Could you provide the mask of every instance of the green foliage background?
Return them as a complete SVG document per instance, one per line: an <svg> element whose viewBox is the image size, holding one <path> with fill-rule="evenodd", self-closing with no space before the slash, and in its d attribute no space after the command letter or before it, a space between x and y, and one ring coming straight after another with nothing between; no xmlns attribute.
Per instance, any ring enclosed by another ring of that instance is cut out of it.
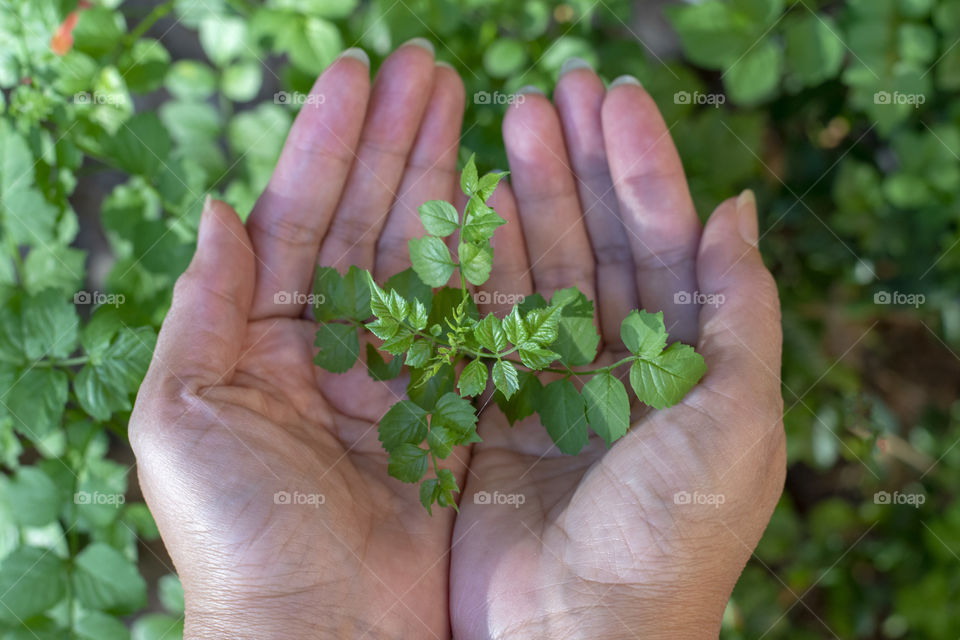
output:
<svg viewBox="0 0 960 640"><path fill-rule="evenodd" d="M747 185L757 190L761 206L762 249L781 286L786 344L783 376L790 466L787 489L761 545L734 592L724 623L723 638L954 638L960 635L960 507L953 498L960 467L960 405L954 404L960 375L960 299L957 295L960 192L960 0L706 0L697 4L673 3L666 12L681 45L679 55L661 59L636 36L635 8L624 0L371 0L179 0L148 5L102 0L80 12L73 47L63 57L51 52L51 38L77 0L1 0L0 19L0 463L0 638L176 638L182 634L182 594L175 576L140 575L156 544L156 529L131 482L125 432L131 404L169 301L172 283L190 258L203 197L209 190L247 213L267 180L296 109L296 98L345 46L363 46L377 61L409 37L427 36L466 79L468 98L464 143L485 168L506 167L499 128L509 93L527 83L550 90L565 59L576 54L592 63L607 80L623 73L636 74L656 99L680 149L701 215ZM79 183L102 174L121 177L100 207L100 225L115 259L103 282L75 240L82 229L70 200ZM173 28L196 32L201 47L191 58L172 60L163 40ZM877 491L924 496L923 505L877 503Z"/></svg>

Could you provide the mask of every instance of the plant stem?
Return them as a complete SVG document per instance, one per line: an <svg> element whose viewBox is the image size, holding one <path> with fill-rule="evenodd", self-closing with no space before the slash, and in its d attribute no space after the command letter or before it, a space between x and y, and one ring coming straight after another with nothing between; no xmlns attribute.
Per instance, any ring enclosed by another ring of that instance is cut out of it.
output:
<svg viewBox="0 0 960 640"><path fill-rule="evenodd" d="M158 5L126 36L124 43L127 47L131 46L142 36L159 20L169 13L172 9L174 5L174 0L169 0Z"/></svg>

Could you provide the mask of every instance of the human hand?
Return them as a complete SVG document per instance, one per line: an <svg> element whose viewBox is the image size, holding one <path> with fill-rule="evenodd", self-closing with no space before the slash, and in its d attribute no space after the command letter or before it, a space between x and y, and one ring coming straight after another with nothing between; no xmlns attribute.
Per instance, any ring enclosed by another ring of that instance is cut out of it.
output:
<svg viewBox="0 0 960 640"><path fill-rule="evenodd" d="M462 82L453 70L436 64L429 48L408 43L384 62L371 91L366 57L353 50L340 58L320 77L292 129L274 175L245 226L226 203L208 202L203 215L195 258L177 285L151 367L140 392L129 428L144 494L185 587L187 638L313 638L321 635L386 637L447 636L448 547L454 512L441 509L431 518L418 503L417 487L400 483L386 475L387 457L377 439L377 421L405 390L402 379L390 385L372 382L362 365L339 377L316 368L313 361L316 324L307 317L305 300L317 261L345 270L352 263L372 270L382 279L406 267L407 239L420 230L416 207L428 199L451 199L456 189L456 162L464 99ZM465 466L452 458L449 466L461 482Z"/></svg>
<svg viewBox="0 0 960 640"><path fill-rule="evenodd" d="M516 197L506 184L498 188L492 204L508 222L494 237L497 260L485 290L526 295L574 286L596 301L603 343L599 363L608 364L627 354L618 334L621 321L631 309L663 310L671 337L695 345L707 362L707 375L678 406L648 413L635 405L632 429L608 450L598 436L576 457L561 455L534 418L510 427L499 410L483 412L479 432L484 441L474 447L453 538L451 576L451 621L457 638L592 637L715 638L732 587L763 531L781 491L785 473L785 450L779 377L781 340L777 291L755 245L758 237L755 201L750 192L721 204L701 231L678 156L655 103L638 84L622 81L606 91L598 76L582 66L563 74L555 93L556 109L545 97L531 92L505 116L504 135ZM474 502L478 491L516 496L504 504ZM690 304L698 292L709 304Z"/></svg>

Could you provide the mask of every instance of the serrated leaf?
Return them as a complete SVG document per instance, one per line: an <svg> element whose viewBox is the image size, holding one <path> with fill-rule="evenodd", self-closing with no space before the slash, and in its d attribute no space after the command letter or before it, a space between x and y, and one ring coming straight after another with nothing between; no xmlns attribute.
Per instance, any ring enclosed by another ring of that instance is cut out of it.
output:
<svg viewBox="0 0 960 640"><path fill-rule="evenodd" d="M543 388L537 410L543 425L560 451L569 455L575 455L588 444L588 433L584 399L569 379L562 379L550 383Z"/></svg>
<svg viewBox="0 0 960 640"><path fill-rule="evenodd" d="M654 358L639 358L630 368L630 382L638 398L643 402L657 409L674 405L682 400L687 393L702 377L706 371L706 366L702 357L689 345L675 343Z"/></svg>
<svg viewBox="0 0 960 640"><path fill-rule="evenodd" d="M413 343L407 352L405 364L410 367L419 368L424 366L428 361L432 354L432 350L431 343L427 340L418 340Z"/></svg>
<svg viewBox="0 0 960 640"><path fill-rule="evenodd" d="M35 367L16 372L2 393L3 403L0 408L10 414L15 429L36 442L60 427L63 414L68 397L68 378L64 371L52 368L39 368Z"/></svg>
<svg viewBox="0 0 960 640"><path fill-rule="evenodd" d="M621 339L628 350L633 354L648 357L656 356L666 348L668 336L664 323L662 311L652 314L645 311L632 310L621 323Z"/></svg>
<svg viewBox="0 0 960 640"><path fill-rule="evenodd" d="M474 327L474 336L478 343L484 348L494 353L498 353L507 348L507 337L501 325L501 321L494 314L488 314Z"/></svg>
<svg viewBox="0 0 960 640"><path fill-rule="evenodd" d="M433 478L421 482L419 496L421 504L427 509L428 513L432 516L432 505L436 502L439 491L439 483L437 479Z"/></svg>
<svg viewBox="0 0 960 640"><path fill-rule="evenodd" d="M356 329L353 325L334 323L320 324L314 345L320 348L314 360L317 365L333 373L343 373L349 370L355 363L359 355L359 343Z"/></svg>
<svg viewBox="0 0 960 640"><path fill-rule="evenodd" d="M528 337L527 328L520 315L519 306L515 305L510 313L503 319L502 326L508 340L514 345L518 345L527 341Z"/></svg>
<svg viewBox="0 0 960 640"><path fill-rule="evenodd" d="M462 241L478 243L489 241L498 227L507 222L493 209L483 204L479 196L473 196L469 201L466 209L464 226L461 237Z"/></svg>
<svg viewBox="0 0 960 640"><path fill-rule="evenodd" d="M123 622L115 617L104 613L94 611L85 613L76 623L75 630L77 640L130 640L130 634Z"/></svg>
<svg viewBox="0 0 960 640"><path fill-rule="evenodd" d="M409 310L409 304L397 291L391 290L386 297L387 307L390 313L390 316L400 322L406 320Z"/></svg>
<svg viewBox="0 0 960 640"><path fill-rule="evenodd" d="M431 413L430 427L438 426L447 427L458 436L457 444L464 444L471 432L475 433L477 418L473 405L468 401L462 398L455 393L446 393L438 399L436 404Z"/></svg>
<svg viewBox="0 0 960 640"><path fill-rule="evenodd" d="M544 348L533 342L526 342L519 345L518 351L523 364L532 369L539 370L547 367L559 357L557 353L551 350Z"/></svg>
<svg viewBox="0 0 960 640"><path fill-rule="evenodd" d="M620 380L608 372L604 372L593 376L583 387L581 392L585 402L587 419L594 432L601 436L608 446L626 433L629 427L630 413L630 403L625 387Z"/></svg>
<svg viewBox="0 0 960 640"><path fill-rule="evenodd" d="M151 328L133 330L124 328L104 352L95 354L79 373L73 386L80 406L88 413L99 420L107 420L115 412L131 409L130 395L136 392L148 368L156 342L156 336Z"/></svg>
<svg viewBox="0 0 960 640"><path fill-rule="evenodd" d="M60 493L55 483L41 468L34 466L26 466L19 469L6 488L6 496L13 521L23 526L40 527L54 521L58 516L60 505Z"/></svg>
<svg viewBox="0 0 960 640"><path fill-rule="evenodd" d="M421 238L414 238L409 241L410 254L413 268L424 283L432 287L440 287L447 283L454 272L455 264L445 243L439 238L432 236L428 236Z"/></svg>
<svg viewBox="0 0 960 640"><path fill-rule="evenodd" d="M24 299L22 309L23 350L28 359L37 359L42 357L67 358L75 348L78 336L79 318L73 304L56 291L48 290L36 296L32 296Z"/></svg>
<svg viewBox="0 0 960 640"><path fill-rule="evenodd" d="M392 276L386 281L385 288L388 290L396 290L403 299L410 301L417 300L421 302L429 314L433 298L433 292L431 288L423 282L411 267Z"/></svg>
<svg viewBox="0 0 960 640"><path fill-rule="evenodd" d="M426 473L428 464L428 451L410 443L403 443L390 452L388 463L388 471L389 475L403 482L410 483L418 482Z"/></svg>
<svg viewBox="0 0 960 640"><path fill-rule="evenodd" d="M458 249L458 255L460 262L460 266L467 281L474 285L480 285L487 281L491 272L493 260L493 249L489 245L483 246L467 242L461 242Z"/></svg>
<svg viewBox="0 0 960 640"><path fill-rule="evenodd" d="M402 370L403 363L403 359L399 357L394 357L388 364L384 359L378 350L371 343L367 343L366 348L366 362L369 374L374 380L383 381L393 379L399 376Z"/></svg>
<svg viewBox="0 0 960 640"><path fill-rule="evenodd" d="M460 186L463 193L469 197L475 193L479 187L479 183L478 172L475 163L475 155L471 154L461 173L460 182Z"/></svg>
<svg viewBox="0 0 960 640"><path fill-rule="evenodd" d="M371 292L368 284L370 277L367 272L352 264L342 280L341 298L337 302L337 306L345 316L362 322L371 316Z"/></svg>
<svg viewBox="0 0 960 640"><path fill-rule="evenodd" d="M408 321L415 329L422 330L426 327L428 320L428 313L425 305L418 300L414 300L409 314Z"/></svg>
<svg viewBox="0 0 960 640"><path fill-rule="evenodd" d="M448 202L441 200L432 200L424 203L418 209L422 223L427 232L434 236L443 237L450 235L459 228L459 215L455 207Z"/></svg>
<svg viewBox="0 0 960 640"><path fill-rule="evenodd" d="M368 271L367 283L371 294L370 303L372 313L380 319L390 317L390 312L387 303L387 294L375 281Z"/></svg>
<svg viewBox="0 0 960 640"><path fill-rule="evenodd" d="M412 347L416 337L410 329L401 326L394 336L384 341L381 346L381 349L397 356L402 354Z"/></svg>
<svg viewBox="0 0 960 640"><path fill-rule="evenodd" d="M432 453L440 459L444 459L449 456L457 440L457 435L451 430L441 426L435 426L431 428L427 438L428 445Z"/></svg>
<svg viewBox="0 0 960 640"><path fill-rule="evenodd" d="M433 375L429 374L429 369L411 371L411 377L407 392L409 398L422 408L428 411L432 410L440 397L447 393L452 392L455 387L456 378L453 367L448 364L444 364Z"/></svg>
<svg viewBox="0 0 960 640"><path fill-rule="evenodd" d="M91 609L109 611L120 614L130 613L143 607L146 603L147 585L134 564L119 552L104 543L95 542L84 549L75 559L72 576L75 593L82 604Z"/></svg>
<svg viewBox="0 0 960 640"><path fill-rule="evenodd" d="M375 335L382 340L387 340L395 336L401 327L400 323L387 315L376 320L363 325Z"/></svg>
<svg viewBox="0 0 960 640"><path fill-rule="evenodd" d="M410 400L403 400L394 404L381 419L379 427L379 439L386 451L391 452L403 444L409 444L416 445L422 442L427 435L427 412Z"/></svg>
<svg viewBox="0 0 960 640"><path fill-rule="evenodd" d="M488 372L486 365L482 360L477 359L470 362L462 371L458 383L458 388L462 396L473 396L477 395L485 390L487 382Z"/></svg>
<svg viewBox="0 0 960 640"><path fill-rule="evenodd" d="M509 172L505 171L501 172L491 172L486 174L479 179L479 183L477 191L478 196L485 202L491 197L500 181L509 175Z"/></svg>
<svg viewBox="0 0 960 640"><path fill-rule="evenodd" d="M557 339L549 346L560 355L560 361L569 366L590 365L596 358L600 338L592 318L561 315L559 322Z"/></svg>
<svg viewBox="0 0 960 640"><path fill-rule="evenodd" d="M5 557L0 565L0 621L13 625L20 625L23 621L40 614L53 606L63 598L66 592L65 578L67 571L61 559L51 551L28 546L23 546L15 549Z"/></svg>
<svg viewBox="0 0 960 640"><path fill-rule="evenodd" d="M498 360L493 366L492 373L492 378L497 389L508 401L519 389L519 384L517 370L511 362L502 360Z"/></svg>
<svg viewBox="0 0 960 640"><path fill-rule="evenodd" d="M544 309L535 309L527 313L524 319L524 323L527 329L528 340L539 344L542 346L550 346L557 338L561 307L557 306L551 306Z"/></svg>

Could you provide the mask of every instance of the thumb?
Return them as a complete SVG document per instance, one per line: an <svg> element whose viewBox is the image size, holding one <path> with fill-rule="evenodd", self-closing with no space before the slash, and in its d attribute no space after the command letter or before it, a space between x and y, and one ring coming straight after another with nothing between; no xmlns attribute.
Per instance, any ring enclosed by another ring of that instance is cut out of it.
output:
<svg viewBox="0 0 960 640"><path fill-rule="evenodd" d="M225 383L230 380L243 346L255 282L255 255L245 227L233 208L208 196L201 217L196 251L190 265L175 284L171 307L161 329L156 349L145 384L171 384L180 389L195 392L202 387Z"/></svg>

